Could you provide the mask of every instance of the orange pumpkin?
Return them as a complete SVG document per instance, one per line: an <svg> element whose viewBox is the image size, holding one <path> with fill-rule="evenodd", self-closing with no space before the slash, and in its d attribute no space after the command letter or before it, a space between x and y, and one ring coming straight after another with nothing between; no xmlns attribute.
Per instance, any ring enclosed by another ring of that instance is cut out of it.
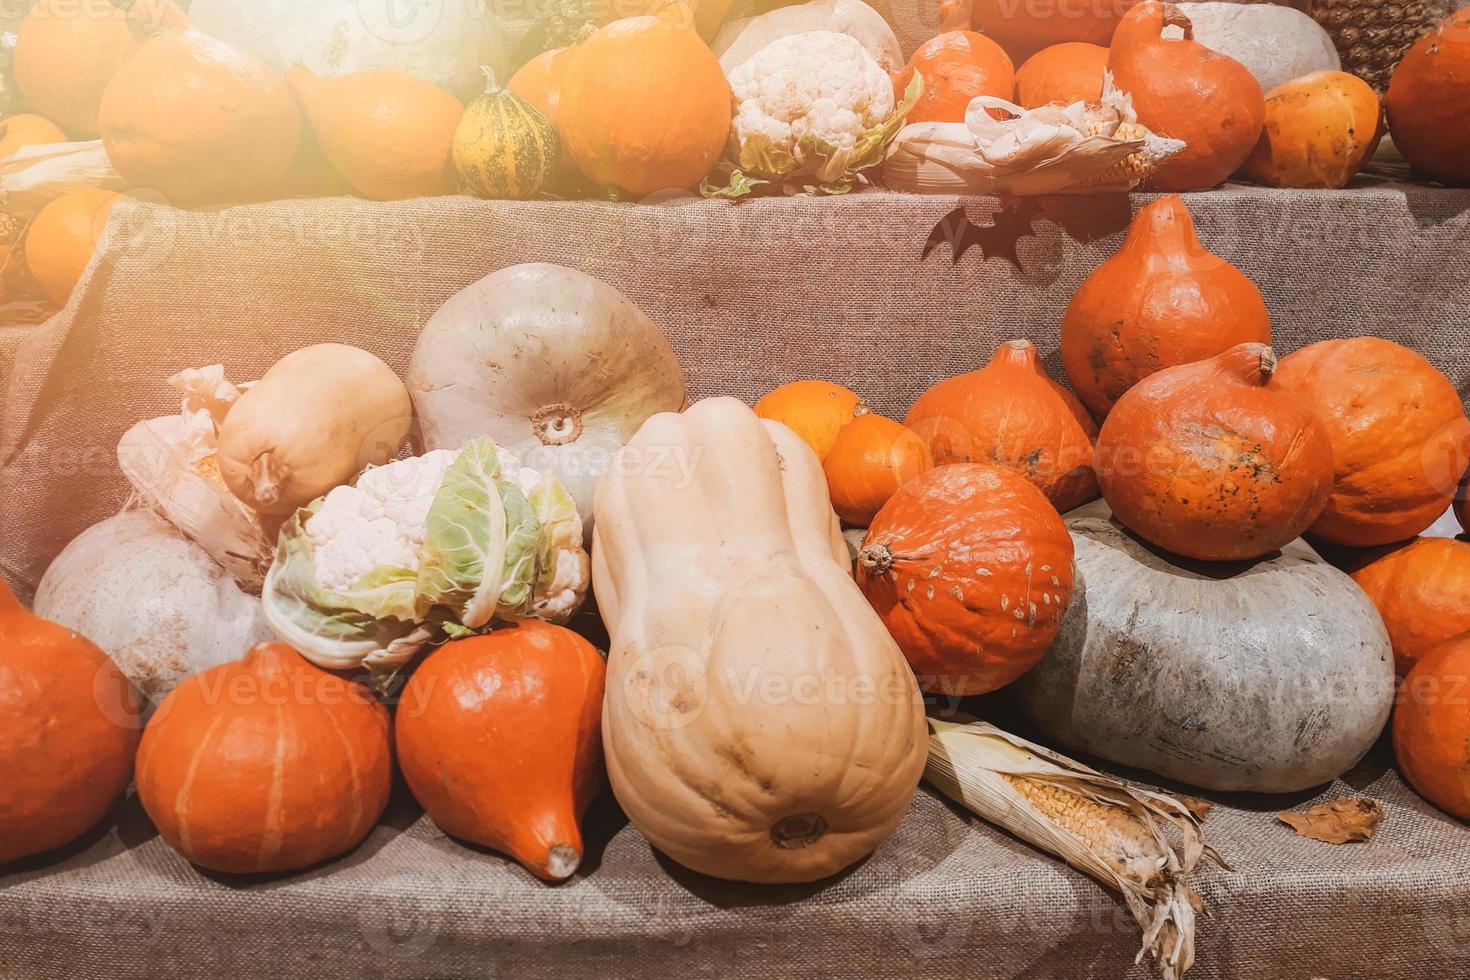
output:
<svg viewBox="0 0 1470 980"><path fill-rule="evenodd" d="M1331 437L1336 469L1335 487L1324 512L1311 529L1314 535L1335 543L1360 547L1387 544L1411 538L1428 528L1450 505L1470 450L1470 428L1454 385L1419 354L1386 340L1364 336L1356 339L1323 341L1284 357L1277 376L1281 385L1299 394L1321 416Z"/></svg>
<svg viewBox="0 0 1470 980"><path fill-rule="evenodd" d="M184 680L164 699L144 733L137 757L137 791L142 804L166 842L199 867L226 873L279 873L308 867L351 851L367 836L386 806L392 777L388 713L364 687L310 664L290 647L277 643L255 647L240 661L219 666Z"/></svg>
<svg viewBox="0 0 1470 980"><path fill-rule="evenodd" d="M10 157L26 147L67 141L67 136L61 129L49 120L41 116L32 114L17 114L0 121L0 160Z"/></svg>
<svg viewBox="0 0 1470 980"><path fill-rule="evenodd" d="M911 664L924 691L949 695L976 695L999 689L1020 677L1038 661L1054 640L1074 588L1073 542L1060 516L1041 492L1012 470L981 464L956 464L937 467L904 484L876 516L859 553L856 580Z"/></svg>
<svg viewBox="0 0 1470 980"><path fill-rule="evenodd" d="M139 738L141 701L113 660L86 639L62 626L35 617L19 604L4 581L0 582L0 736L0 865L65 845L99 822L129 783Z"/></svg>
<svg viewBox="0 0 1470 980"><path fill-rule="evenodd" d="M971 19L975 29L999 41L1014 58L1024 60L1044 48L1065 42L1084 42L1106 46L1118 27L1119 19L1135 0L1057 0L1041 3L1012 0L973 0Z"/></svg>
<svg viewBox="0 0 1470 980"><path fill-rule="evenodd" d="M30 10L17 32L13 62L15 83L26 104L79 139L93 139L99 135L98 114L103 92L114 73L131 55L137 43L128 26L123 4L69 0L39 0Z"/></svg>
<svg viewBox="0 0 1470 980"><path fill-rule="evenodd" d="M1461 634L1470 633L1470 542L1443 538L1421 538L1397 548L1365 564L1350 574L1379 610L1393 646L1397 671L1403 677L1428 651Z"/></svg>
<svg viewBox="0 0 1470 980"><path fill-rule="evenodd" d="M1015 72L1011 59L995 42L981 34L970 31L950 31L932 38L917 49L903 70L894 74L895 94L900 103L916 71L924 78L924 91L907 118L909 123L928 122L963 122L971 100L979 96L990 96L1010 100L1015 91ZM998 118L1005 118L1004 110L990 110Z"/></svg>
<svg viewBox="0 0 1470 980"><path fill-rule="evenodd" d="M1001 345L986 368L940 382L922 395L911 408L904 423L925 441L936 465L958 462L986 462L1015 470L1039 488L1060 512L1072 509L1098 497L1098 488L1091 464L1097 428L1080 402L1046 376L1031 342L1018 339Z"/></svg>
<svg viewBox="0 0 1470 980"><path fill-rule="evenodd" d="M871 412L858 395L839 385L817 380L801 380L777 387L755 403L754 410L757 416L782 423L794 432L814 450L820 460L825 460L840 431L857 417Z"/></svg>
<svg viewBox="0 0 1470 980"><path fill-rule="evenodd" d="M1191 214L1181 198L1171 195L1153 202L1138 213L1119 252L1094 271L1073 296L1061 325L1061 353L1067 376L1084 403L1099 417L1105 416L1120 397L1140 381L1161 370L1211 357L1242 343L1270 344L1272 324L1260 290L1233 265L1206 250L1198 240Z"/></svg>
<svg viewBox="0 0 1470 980"><path fill-rule="evenodd" d="M1291 80L1267 94L1265 125L1258 143L1241 172L1244 177L1267 186L1293 188L1334 189L1344 188L1376 152L1383 133L1383 110L1377 94L1364 80L1342 71L1319 71Z"/></svg>
<svg viewBox="0 0 1470 980"><path fill-rule="evenodd" d="M931 468L930 454L922 439L906 427L892 420L870 413L855 418L840 430L823 463L833 508L843 520L857 527L867 527L878 511L904 483Z"/></svg>
<svg viewBox="0 0 1470 980"><path fill-rule="evenodd" d="M1078 102L1097 102L1101 99L1109 57L1109 49L1100 45L1082 42L1068 42L1047 47L1028 58L1016 73L1017 101L1022 107L1033 108L1054 103L1068 105Z"/></svg>
<svg viewBox="0 0 1470 980"><path fill-rule="evenodd" d="M1439 181L1456 184L1470 183L1470 62L1470 8L1453 14L1412 46L1395 69L1386 96L1387 115L1394 142L1416 169Z"/></svg>
<svg viewBox="0 0 1470 980"><path fill-rule="evenodd" d="M584 853L579 820L603 783L601 720L605 665L597 650L571 630L537 621L525 621L505 629L448 643L428 655L404 689L395 723L398 758L409 787L436 825L450 835L509 854L537 876L547 880L566 879L576 870Z"/></svg>
<svg viewBox="0 0 1470 980"><path fill-rule="evenodd" d="M506 90L519 96L547 117L560 134L561 87L573 50L569 47L546 51L529 61L519 69L506 85ZM564 179L576 174L576 166L563 139L560 145L559 176Z"/></svg>
<svg viewBox="0 0 1470 980"><path fill-rule="evenodd" d="M1470 637L1463 637L1426 655L1408 674L1392 720L1392 738L1399 769L1409 784L1432 804L1454 817L1470 821L1470 692Z"/></svg>
<svg viewBox="0 0 1470 980"><path fill-rule="evenodd" d="M107 223L111 210L120 198L118 194L94 188L85 188L62 195L46 204L33 220L26 238L25 257L28 270L55 304L63 307L90 262Z"/></svg>
<svg viewBox="0 0 1470 980"><path fill-rule="evenodd" d="M1180 555L1210 561L1250 560L1277 550L1300 536L1320 513L1332 491L1333 469L1331 445L1326 429L1304 401L1272 379L1278 363L1270 347L1244 343L1214 358L1161 371L1138 384L1119 400L1098 434L1097 473L1103 495L1119 521L1151 543Z"/></svg>
<svg viewBox="0 0 1470 980"><path fill-rule="evenodd" d="M622 19L602 28L574 48L561 84L560 131L572 156L583 173L593 182L637 196L698 186L723 152L731 124L731 93L718 59L692 28L687 3L675 2L658 14Z"/></svg>
<svg viewBox="0 0 1470 980"><path fill-rule="evenodd" d="M1265 100L1259 83L1245 66L1194 41L1191 21L1174 4L1145 0L1128 11L1113 38L1108 64L1118 88L1130 94L1140 123L1159 135L1185 140L1186 148L1165 162L1149 179L1155 188L1172 191L1203 190L1221 184L1243 164L1256 145L1265 121ZM1163 39L1165 27L1183 28L1184 40Z"/></svg>
<svg viewBox="0 0 1470 980"><path fill-rule="evenodd" d="M176 203L226 202L262 195L286 174L297 154L302 130L300 111L284 80L253 55L194 30L183 13L169 4L135 3L129 11L129 24L142 43L114 74L103 93L99 113L99 129L110 160L130 185L157 189Z"/></svg>

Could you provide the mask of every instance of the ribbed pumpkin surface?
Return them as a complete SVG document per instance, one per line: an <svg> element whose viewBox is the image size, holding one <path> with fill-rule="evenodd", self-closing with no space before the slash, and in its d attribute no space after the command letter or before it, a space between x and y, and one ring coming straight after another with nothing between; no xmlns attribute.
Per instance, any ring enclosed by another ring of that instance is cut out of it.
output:
<svg viewBox="0 0 1470 980"><path fill-rule="evenodd" d="M491 77L488 91L469 105L455 134L453 146L453 161L462 183L480 197L523 199L536 195L551 177L559 159L560 141L555 128L546 116L516 94L501 90Z"/></svg>

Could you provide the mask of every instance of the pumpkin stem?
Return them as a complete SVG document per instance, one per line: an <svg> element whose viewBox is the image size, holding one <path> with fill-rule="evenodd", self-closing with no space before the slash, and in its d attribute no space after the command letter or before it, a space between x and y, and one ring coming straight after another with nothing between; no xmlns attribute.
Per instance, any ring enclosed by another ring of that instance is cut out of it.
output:
<svg viewBox="0 0 1470 980"><path fill-rule="evenodd" d="M1184 40L1194 40L1192 22L1180 8L1171 3L1164 3L1163 27L1180 27L1183 31Z"/></svg>
<svg viewBox="0 0 1470 980"><path fill-rule="evenodd" d="M828 822L818 813L802 813L786 817L772 825L770 834L773 843L780 849L799 849L811 845L824 836L828 829Z"/></svg>
<svg viewBox="0 0 1470 980"><path fill-rule="evenodd" d="M485 94L490 95L498 94L502 89L498 82L493 68L489 66L481 66L481 70L486 80Z"/></svg>
<svg viewBox="0 0 1470 980"><path fill-rule="evenodd" d="M1035 347L1029 340L1021 339L1006 341L1000 345L991 361L991 365L1004 364L1009 364L1020 367L1035 367L1037 360L1037 355Z"/></svg>
<svg viewBox="0 0 1470 980"><path fill-rule="evenodd" d="M1230 349L1220 356L1220 362L1229 373L1238 377L1246 383L1263 386L1271 380L1277 368L1278 358L1271 347L1257 343L1244 343Z"/></svg>
<svg viewBox="0 0 1470 980"><path fill-rule="evenodd" d="M882 575L890 571L893 565L894 558L891 550L887 545L886 544L865 545L859 552L858 559L859 566L871 574Z"/></svg>
<svg viewBox="0 0 1470 980"><path fill-rule="evenodd" d="M567 403L557 403L540 408L532 418L533 432L543 445L558 446L573 443L582 436L583 428L581 412Z"/></svg>
<svg viewBox="0 0 1470 980"><path fill-rule="evenodd" d="M272 453L268 451L256 457L251 463L250 476L253 494L257 505L272 506L280 499L280 485L278 477L274 471Z"/></svg>

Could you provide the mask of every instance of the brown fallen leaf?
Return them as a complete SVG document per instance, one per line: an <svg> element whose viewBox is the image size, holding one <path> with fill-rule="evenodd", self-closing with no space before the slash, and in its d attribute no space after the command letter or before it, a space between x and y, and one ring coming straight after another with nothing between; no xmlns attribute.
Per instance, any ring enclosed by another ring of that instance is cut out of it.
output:
<svg viewBox="0 0 1470 980"><path fill-rule="evenodd" d="M1366 841L1371 838L1383 816L1381 808L1375 800L1356 798L1342 798L1331 802L1315 806L1305 813L1287 811L1276 814L1278 819L1292 828L1303 837L1333 844L1341 844L1352 841Z"/></svg>
<svg viewBox="0 0 1470 980"><path fill-rule="evenodd" d="M1214 804L1208 801L1181 794L1175 793L1174 798L1187 808L1196 819L1201 822L1206 820Z"/></svg>

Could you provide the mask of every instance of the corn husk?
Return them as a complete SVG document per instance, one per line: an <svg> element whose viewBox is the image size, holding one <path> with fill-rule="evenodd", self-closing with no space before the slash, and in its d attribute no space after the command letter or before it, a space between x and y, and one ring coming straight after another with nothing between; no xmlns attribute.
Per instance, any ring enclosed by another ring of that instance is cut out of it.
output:
<svg viewBox="0 0 1470 980"><path fill-rule="evenodd" d="M121 191L126 183L113 166L100 140L41 144L27 147L0 161L0 209L27 220L52 200L67 193L89 187Z"/></svg>
<svg viewBox="0 0 1470 980"><path fill-rule="evenodd" d="M181 414L141 421L125 434L118 444L118 464L141 502L174 525L232 574L243 590L259 595L273 555L273 529L229 491L220 475L216 453L219 423L246 386L236 386L226 379L221 365L183 371L168 380L182 395Z"/></svg>
<svg viewBox="0 0 1470 980"><path fill-rule="evenodd" d="M1168 795L1137 788L980 721L953 722L929 718L929 753L924 777L944 795L1036 847L1056 856L1120 894L1144 933L1139 959L1148 951L1155 957L1166 980L1181 978L1193 963L1196 914L1204 904L1187 879L1203 856L1224 864L1205 842L1199 820L1184 803Z"/></svg>
<svg viewBox="0 0 1470 980"><path fill-rule="evenodd" d="M1001 194L1025 196L1070 193L1123 192L1133 189L1165 161L1184 149L1184 142L1157 136L1139 124L1129 96L1115 88L1109 76L1101 102L1046 106L1028 110L1002 99L982 95L971 102L964 123L925 122L907 125L892 142L883 169L884 182L894 189L927 194ZM1012 118L995 119L991 109L1002 110Z"/></svg>

